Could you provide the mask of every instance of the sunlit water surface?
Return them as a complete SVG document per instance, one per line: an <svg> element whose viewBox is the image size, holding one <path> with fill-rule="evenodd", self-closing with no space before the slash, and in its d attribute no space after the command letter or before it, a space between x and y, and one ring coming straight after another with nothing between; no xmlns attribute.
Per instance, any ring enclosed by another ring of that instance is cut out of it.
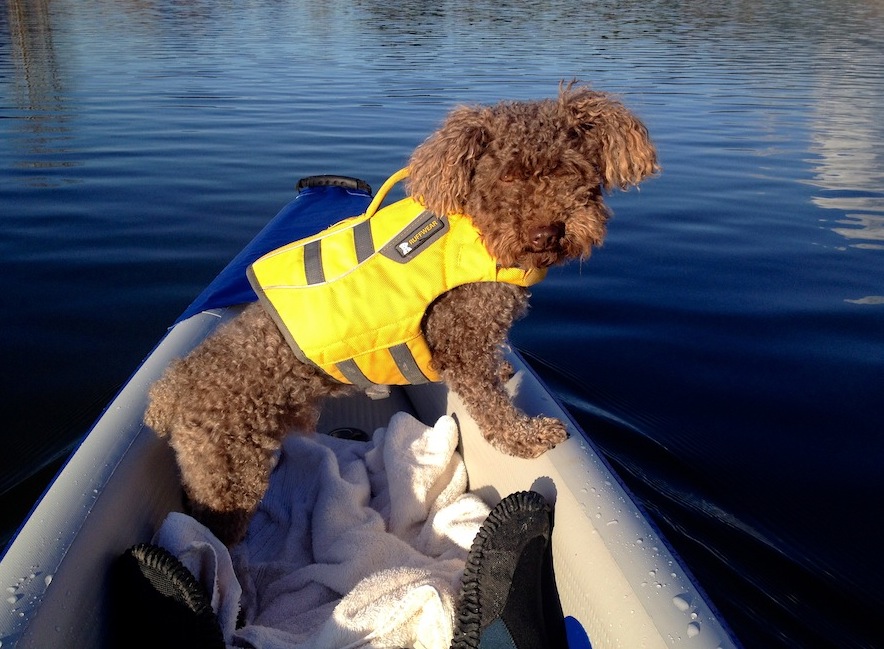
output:
<svg viewBox="0 0 884 649"><path fill-rule="evenodd" d="M562 79L579 78L616 93L645 120L659 149L664 172L635 191L610 197L615 214L605 246L584 264L558 269L534 291L533 310L512 337L586 428L683 557L747 647L881 647L882 580L880 503L884 500L884 42L882 4L873 0L844 1L542 2L451 0L438 3L220 1L5 0L0 13L0 278L3 287L0 482L4 539L12 533L56 468L120 384L200 289L292 195L294 182L304 174L337 173L363 177L377 188L455 104L551 96Z"/></svg>

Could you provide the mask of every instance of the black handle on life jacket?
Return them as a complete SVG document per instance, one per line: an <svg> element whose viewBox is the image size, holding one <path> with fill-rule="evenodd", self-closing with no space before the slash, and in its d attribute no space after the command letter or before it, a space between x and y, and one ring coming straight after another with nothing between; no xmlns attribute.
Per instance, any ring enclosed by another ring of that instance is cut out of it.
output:
<svg viewBox="0 0 884 649"><path fill-rule="evenodd" d="M299 192L306 188L323 187L339 187L354 190L360 190L372 194L371 186L365 181L357 178L337 175L317 175L301 178L298 182L296 186L297 191Z"/></svg>

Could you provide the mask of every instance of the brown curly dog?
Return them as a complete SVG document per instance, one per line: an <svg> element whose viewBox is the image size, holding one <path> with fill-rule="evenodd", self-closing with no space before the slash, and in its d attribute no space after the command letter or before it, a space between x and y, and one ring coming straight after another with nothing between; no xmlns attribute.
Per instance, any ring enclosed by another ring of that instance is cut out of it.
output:
<svg viewBox="0 0 884 649"><path fill-rule="evenodd" d="M603 93L572 84L562 87L556 99L504 102L490 106L460 107L451 112L441 127L416 149L410 161L409 193L435 214L466 213L481 233L482 242L500 266L541 269L573 259L586 258L603 239L610 213L603 201L604 190L629 187L658 170L655 151L644 125L618 101ZM355 389L332 378L317 367L298 360L269 315L256 303L217 331L187 357L173 363L151 391L145 422L161 436L168 436L176 455L191 511L228 544L240 540L268 484L274 454L286 434L294 430L309 431L316 426L321 399ZM502 349L512 322L525 313L529 294L526 288L499 282L475 282L444 292L426 311L422 328L432 354L432 365L450 389L459 394L488 441L501 451L526 458L535 457L566 439L565 425L553 418L527 416L513 406L504 388L505 366Z"/></svg>

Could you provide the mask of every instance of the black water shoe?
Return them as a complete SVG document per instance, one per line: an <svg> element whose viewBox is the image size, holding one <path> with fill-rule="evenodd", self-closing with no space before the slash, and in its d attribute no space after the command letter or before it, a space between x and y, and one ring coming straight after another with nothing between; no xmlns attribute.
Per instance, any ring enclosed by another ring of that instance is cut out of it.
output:
<svg viewBox="0 0 884 649"><path fill-rule="evenodd" d="M173 555L163 548L145 543L131 548L118 558L112 572L111 593L111 647L152 647L202 649L223 649L225 645L220 625L211 605L208 593L189 570Z"/></svg>
<svg viewBox="0 0 884 649"><path fill-rule="evenodd" d="M462 582L461 595L457 611L452 649L545 649L566 646L564 621L553 572L550 542L552 527L551 508L539 493L528 491L515 493L503 499L490 513L481 527L471 548Z"/></svg>

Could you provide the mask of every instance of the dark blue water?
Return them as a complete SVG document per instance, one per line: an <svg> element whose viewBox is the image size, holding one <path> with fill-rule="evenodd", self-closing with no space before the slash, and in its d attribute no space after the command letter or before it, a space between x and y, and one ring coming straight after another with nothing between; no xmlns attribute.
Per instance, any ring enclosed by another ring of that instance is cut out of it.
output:
<svg viewBox="0 0 884 649"><path fill-rule="evenodd" d="M606 244L587 263L554 271L535 291L531 315L512 336L587 429L689 565L743 642L750 647L884 647L881 503L884 499L884 10L878 0L576 2L330 0L326 2L232 1L6 0L0 3L0 342L0 512L4 540L14 530L52 474L119 386L192 298L292 195L296 179L313 173L362 176L377 188L455 104L551 96L561 79L579 78L616 93L645 120L659 148L664 173L635 191L610 197L616 214Z"/></svg>

